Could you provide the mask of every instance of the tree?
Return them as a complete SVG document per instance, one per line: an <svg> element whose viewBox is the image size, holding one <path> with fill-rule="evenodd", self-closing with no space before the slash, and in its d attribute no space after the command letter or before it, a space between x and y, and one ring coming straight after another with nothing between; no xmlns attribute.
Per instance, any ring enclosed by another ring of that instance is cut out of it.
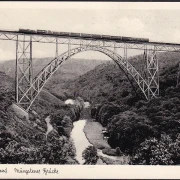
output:
<svg viewBox="0 0 180 180"><path fill-rule="evenodd" d="M140 146L132 159L132 164L136 164L155 165L178 165L180 162L180 155L179 151L180 143L179 138L180 140L180 136L179 134L174 142L168 135L161 135L160 141L155 138L151 138L144 141Z"/></svg>
<svg viewBox="0 0 180 180"><path fill-rule="evenodd" d="M89 164L93 165L97 163L99 156L98 158L97 149L93 146L88 146L83 152L82 156L85 161L84 164Z"/></svg>

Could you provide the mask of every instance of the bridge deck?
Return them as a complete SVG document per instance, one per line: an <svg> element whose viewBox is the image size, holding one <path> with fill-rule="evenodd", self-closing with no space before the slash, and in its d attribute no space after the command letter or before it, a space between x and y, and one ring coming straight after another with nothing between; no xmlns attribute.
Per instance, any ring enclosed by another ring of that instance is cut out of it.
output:
<svg viewBox="0 0 180 180"><path fill-rule="evenodd" d="M92 41L92 43L88 43L94 45L98 43L99 43L99 46L109 47L124 48L126 44L128 49L145 49L145 46L148 46L147 49L152 49L155 47L157 51L165 51L176 52L180 52L180 44L178 43L155 42L153 41L145 42L141 42L133 40L134 41L118 40L112 40L104 38L102 39L98 38L94 38L68 35L57 35L45 33L34 33L26 32L28 33L23 32L7 30L0 30L0 40L6 40L17 41L17 36L20 35L32 36L32 42L48 43L67 44L69 43L68 40L71 40L71 44L78 45L79 45L84 41ZM24 40L18 39L19 41L23 41Z"/></svg>

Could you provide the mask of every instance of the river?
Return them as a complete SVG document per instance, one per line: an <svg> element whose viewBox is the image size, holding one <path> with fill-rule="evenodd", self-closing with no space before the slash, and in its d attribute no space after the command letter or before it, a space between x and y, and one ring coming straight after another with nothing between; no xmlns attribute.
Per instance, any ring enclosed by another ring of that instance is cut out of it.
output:
<svg viewBox="0 0 180 180"><path fill-rule="evenodd" d="M86 120L80 120L73 123L74 126L71 133L71 138L73 139L76 149L76 158L80 164L83 164L84 162L84 160L82 160L82 154L85 149L90 145L91 145L87 139L83 131L84 127L86 123Z"/></svg>
<svg viewBox="0 0 180 180"><path fill-rule="evenodd" d="M71 133L71 139L73 140L76 150L76 158L81 165L82 163L83 165L84 161L82 157L82 154L85 149L89 146L93 146L92 145L88 140L85 135L84 131L83 131L86 124L87 119L80 119L82 120L75 121L73 124L74 126ZM45 120L47 124L47 128L46 137L53 129L53 127L50 122L50 116L47 116ZM98 149L98 155L109 158L113 160L117 160L122 158L121 157L115 156L110 156L103 153L102 154L102 150ZM68 99L65 104L74 104L74 100L70 99ZM85 107L83 108L89 108L90 104L87 102L85 102Z"/></svg>
<svg viewBox="0 0 180 180"><path fill-rule="evenodd" d="M53 130L53 127L50 122L51 118L50 120L50 116L47 116L45 119L47 126L46 137L47 139L47 135Z"/></svg>

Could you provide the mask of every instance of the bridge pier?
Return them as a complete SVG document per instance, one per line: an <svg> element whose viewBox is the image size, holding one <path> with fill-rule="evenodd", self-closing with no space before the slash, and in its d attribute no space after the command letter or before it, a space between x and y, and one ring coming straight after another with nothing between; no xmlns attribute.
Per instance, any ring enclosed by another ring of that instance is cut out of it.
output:
<svg viewBox="0 0 180 180"><path fill-rule="evenodd" d="M26 94L25 98L22 98L25 93L30 86L31 86L33 77L32 56L32 37L30 36L23 35L19 35L17 36L16 49L16 103L25 109L27 108L29 104L29 103L27 102L32 100L32 91L29 91L28 94Z"/></svg>
<svg viewBox="0 0 180 180"><path fill-rule="evenodd" d="M18 118L27 120L28 122L29 120L29 113L16 104L14 103L8 107L8 111L9 111L15 114Z"/></svg>
<svg viewBox="0 0 180 180"><path fill-rule="evenodd" d="M148 88L148 98L149 100L158 96L159 96L159 69L158 60L156 54L156 49L152 50L149 50L149 54L146 55L147 67L147 76L148 80L147 78Z"/></svg>

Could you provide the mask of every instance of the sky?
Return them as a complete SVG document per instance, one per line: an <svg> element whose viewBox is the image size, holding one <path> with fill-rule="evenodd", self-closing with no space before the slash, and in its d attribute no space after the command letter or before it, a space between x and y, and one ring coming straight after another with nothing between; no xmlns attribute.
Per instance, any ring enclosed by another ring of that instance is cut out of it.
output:
<svg viewBox="0 0 180 180"><path fill-rule="evenodd" d="M102 3L88 2L37 2L0 2L0 29L17 30L20 28L29 29L40 29L56 31L102 34L121 36L126 36L148 38L152 41L173 42L180 43L180 23L179 19L180 15L180 3L126 3L118 2L108 3L100 2ZM0 40L0 61L4 60L15 59L15 42ZM33 57L53 57L55 54L55 45L46 45L38 43L33 43ZM102 59L107 58L106 56L96 52L88 52L77 55L79 58ZM66 51L67 47L63 45L59 45L59 53ZM129 55L138 54L138 52L131 51Z"/></svg>

